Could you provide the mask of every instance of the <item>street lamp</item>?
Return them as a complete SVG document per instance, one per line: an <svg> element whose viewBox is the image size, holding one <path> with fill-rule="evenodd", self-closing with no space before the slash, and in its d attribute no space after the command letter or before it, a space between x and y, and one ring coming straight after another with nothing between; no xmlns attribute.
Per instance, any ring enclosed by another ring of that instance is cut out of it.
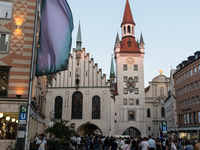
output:
<svg viewBox="0 0 200 150"><path fill-rule="evenodd" d="M14 123L15 122L15 118L14 117L11 121Z"/></svg>

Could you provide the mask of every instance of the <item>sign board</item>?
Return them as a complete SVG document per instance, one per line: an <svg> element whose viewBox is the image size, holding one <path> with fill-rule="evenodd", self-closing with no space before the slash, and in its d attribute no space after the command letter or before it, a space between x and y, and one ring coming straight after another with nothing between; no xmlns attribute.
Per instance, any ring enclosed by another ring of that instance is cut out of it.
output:
<svg viewBox="0 0 200 150"><path fill-rule="evenodd" d="M167 126L162 126L162 129L163 133L167 133Z"/></svg>
<svg viewBox="0 0 200 150"><path fill-rule="evenodd" d="M163 121L162 124L162 126L167 126L167 122L165 121Z"/></svg>
<svg viewBox="0 0 200 150"><path fill-rule="evenodd" d="M18 131L17 139L18 138L24 138L25 136L25 131Z"/></svg>
<svg viewBox="0 0 200 150"><path fill-rule="evenodd" d="M19 116L19 124L26 124L27 113L20 113Z"/></svg>

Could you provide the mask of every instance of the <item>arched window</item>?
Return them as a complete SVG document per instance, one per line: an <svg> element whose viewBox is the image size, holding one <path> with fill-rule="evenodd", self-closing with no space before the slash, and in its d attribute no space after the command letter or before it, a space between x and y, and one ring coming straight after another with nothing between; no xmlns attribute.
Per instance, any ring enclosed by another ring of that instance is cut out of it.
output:
<svg viewBox="0 0 200 150"><path fill-rule="evenodd" d="M126 26L124 26L124 34L126 34Z"/></svg>
<svg viewBox="0 0 200 150"><path fill-rule="evenodd" d="M55 102L55 118L58 119L62 119L62 108L63 98L61 96L57 96L59 97L56 97Z"/></svg>
<svg viewBox="0 0 200 150"><path fill-rule="evenodd" d="M98 96L94 96L92 100L92 119L100 119L100 97Z"/></svg>
<svg viewBox="0 0 200 150"><path fill-rule="evenodd" d="M128 31L126 32L131 33L131 29L129 25L128 27Z"/></svg>
<svg viewBox="0 0 200 150"><path fill-rule="evenodd" d="M132 27L132 35L133 33L133 25Z"/></svg>
<svg viewBox="0 0 200 150"><path fill-rule="evenodd" d="M148 108L147 111L147 117L150 118L151 116L150 112L150 108Z"/></svg>
<svg viewBox="0 0 200 150"><path fill-rule="evenodd" d="M78 91L76 92L72 95L72 119L82 119L82 110L83 100L83 96L81 92Z"/></svg>
<svg viewBox="0 0 200 150"><path fill-rule="evenodd" d="M161 117L165 117L165 108L163 106L161 109Z"/></svg>

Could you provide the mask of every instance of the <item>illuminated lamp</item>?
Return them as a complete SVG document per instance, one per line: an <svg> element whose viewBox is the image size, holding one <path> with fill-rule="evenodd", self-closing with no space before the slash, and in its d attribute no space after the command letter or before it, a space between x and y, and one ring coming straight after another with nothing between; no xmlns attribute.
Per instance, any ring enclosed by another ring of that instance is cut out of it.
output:
<svg viewBox="0 0 200 150"><path fill-rule="evenodd" d="M15 122L15 118L14 118L10 121Z"/></svg>
<svg viewBox="0 0 200 150"><path fill-rule="evenodd" d="M16 120L16 123L18 123L18 120Z"/></svg>
<svg viewBox="0 0 200 150"><path fill-rule="evenodd" d="M2 118L3 117L3 113L0 113L0 118Z"/></svg>
<svg viewBox="0 0 200 150"><path fill-rule="evenodd" d="M10 119L9 115L8 117L7 115L6 120L9 121Z"/></svg>

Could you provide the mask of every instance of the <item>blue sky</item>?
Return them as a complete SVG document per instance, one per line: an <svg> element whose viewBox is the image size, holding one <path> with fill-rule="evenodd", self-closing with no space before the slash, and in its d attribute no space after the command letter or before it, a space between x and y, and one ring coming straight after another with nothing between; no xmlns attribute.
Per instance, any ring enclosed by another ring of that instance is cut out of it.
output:
<svg viewBox="0 0 200 150"><path fill-rule="evenodd" d="M166 1L162 0L129 0L134 20L136 24L135 30L136 34L136 38L140 36L141 30L143 34L145 45L144 71L145 81L145 87L148 86L148 82L152 80L155 76L159 75L159 70L162 69L164 73L163 74L169 77L171 67L174 68L189 56L194 54L195 51L200 51L200 0L170 0ZM113 49L117 31L118 31L121 38L121 27L120 27L123 17L126 0L67 0L72 10L74 21L73 39L72 48L76 48L76 39L79 21L81 21L82 39L82 46L86 49L86 53L90 53L90 57L93 56L95 63L98 63L98 67L102 69L105 74L109 77L111 58L111 54L113 54Z"/></svg>

